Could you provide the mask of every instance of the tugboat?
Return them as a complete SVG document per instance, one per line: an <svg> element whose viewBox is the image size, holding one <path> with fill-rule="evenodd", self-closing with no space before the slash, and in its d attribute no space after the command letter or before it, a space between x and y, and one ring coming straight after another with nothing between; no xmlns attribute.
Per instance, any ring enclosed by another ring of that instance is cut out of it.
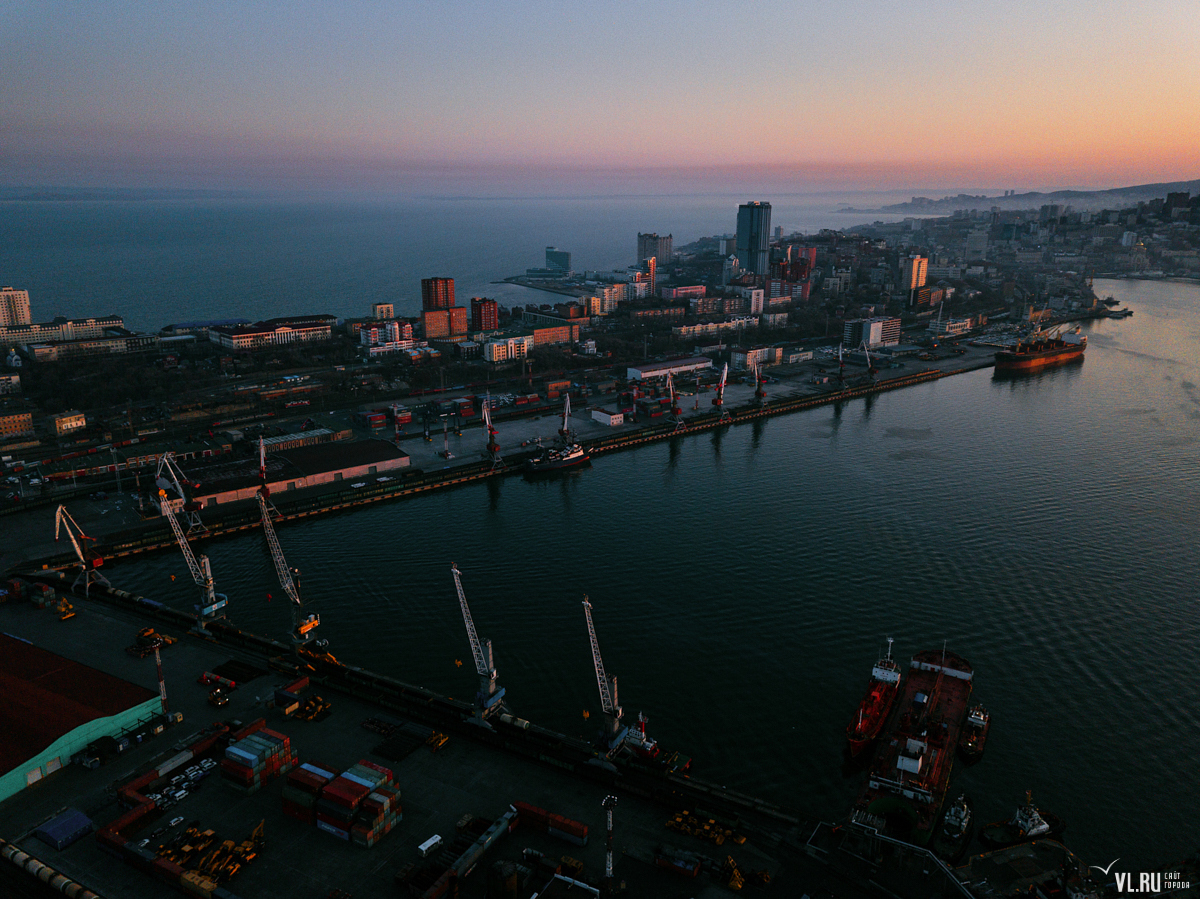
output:
<svg viewBox="0 0 1200 899"><path fill-rule="evenodd" d="M932 849L939 857L953 865L962 858L970 841L974 826L971 803L966 795L962 794L944 810L941 826L934 835L932 841Z"/></svg>
<svg viewBox="0 0 1200 899"><path fill-rule="evenodd" d="M846 731L851 755L856 757L877 737L886 719L898 692L901 675L900 667L891 657L892 638L887 637L888 649L885 657L877 661L873 669L867 691Z"/></svg>
<svg viewBox="0 0 1200 899"><path fill-rule="evenodd" d="M958 749L966 761L971 762L977 761L983 753L986 740L990 727L990 715L982 704L976 704L969 712L959 740Z"/></svg>
<svg viewBox="0 0 1200 899"><path fill-rule="evenodd" d="M1025 805L1018 807L1012 819L1006 822L995 822L984 827L980 833L980 840L986 844L995 848L1001 848L1041 838L1057 837L1065 830L1065 822L1060 818L1048 812L1040 811L1032 802L1031 793L1027 791Z"/></svg>
<svg viewBox="0 0 1200 899"><path fill-rule="evenodd" d="M560 447L543 449L539 454L529 459L526 466L526 474L532 476L579 466L589 461L590 453L574 441L569 425L570 407L569 394L564 401L563 424L559 431Z"/></svg>

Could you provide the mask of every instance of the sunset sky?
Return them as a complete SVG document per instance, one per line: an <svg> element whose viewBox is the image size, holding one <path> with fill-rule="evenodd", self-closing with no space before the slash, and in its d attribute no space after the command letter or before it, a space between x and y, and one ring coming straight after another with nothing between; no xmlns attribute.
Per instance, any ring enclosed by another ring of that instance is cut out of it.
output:
<svg viewBox="0 0 1200 899"><path fill-rule="evenodd" d="M0 6L0 185L358 188L424 192L587 191L735 189L1096 188L1200 177L1200 10L1195 0L1014 2L844 0L838 3L581 2L91 3L9 0Z"/></svg>

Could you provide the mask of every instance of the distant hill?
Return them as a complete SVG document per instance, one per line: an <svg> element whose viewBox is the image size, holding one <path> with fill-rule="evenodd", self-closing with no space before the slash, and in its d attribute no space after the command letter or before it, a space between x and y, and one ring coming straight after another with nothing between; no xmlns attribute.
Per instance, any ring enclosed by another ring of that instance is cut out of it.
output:
<svg viewBox="0 0 1200 899"><path fill-rule="evenodd" d="M1167 193L1185 191L1194 196L1200 193L1200 179L1188 181L1150 184L1096 191L1063 190L1051 192L1030 192L1005 196L963 195L938 199L915 197L910 201L874 209L847 209L839 211L866 213L906 214L917 216L930 216L945 215L961 209L990 210L993 206L1008 211L1038 208L1045 204L1070 205L1075 211L1094 211L1102 209L1120 209L1157 198L1164 198Z"/></svg>

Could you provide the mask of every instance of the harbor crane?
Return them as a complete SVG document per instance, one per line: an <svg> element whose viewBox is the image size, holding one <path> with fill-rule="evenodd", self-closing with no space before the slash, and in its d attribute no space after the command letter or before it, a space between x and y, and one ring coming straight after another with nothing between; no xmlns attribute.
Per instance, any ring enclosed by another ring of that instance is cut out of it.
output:
<svg viewBox="0 0 1200 899"><path fill-rule="evenodd" d="M57 508L55 523L55 541L59 539L60 530L65 530L72 544L81 569L72 586L72 590L76 589L82 580L86 597L92 582L99 582L107 586L112 586L104 575L95 570L103 563L99 555L89 559L86 550L86 542L96 539L86 535L66 510L65 506L60 504Z"/></svg>
<svg viewBox="0 0 1200 899"><path fill-rule="evenodd" d="M839 342L838 351L838 378L839 384L844 383L844 369L845 365L843 355L843 345Z"/></svg>
<svg viewBox="0 0 1200 899"><path fill-rule="evenodd" d="M461 582L461 574L456 565L452 564L451 568L464 620L471 645L476 671L479 677L480 686L475 698L475 715L472 720L478 723L483 723L487 717L502 707L502 700L505 690L497 685L498 674L494 666L491 640L481 641L477 634Z"/></svg>
<svg viewBox="0 0 1200 899"><path fill-rule="evenodd" d="M563 424L558 433L564 448L569 448L573 442L573 435L571 431L569 422L570 416L570 396L568 391L564 396Z"/></svg>
<svg viewBox="0 0 1200 899"><path fill-rule="evenodd" d="M717 386L716 396L711 402L720 414L720 422L730 421L731 415L724 405L724 393L728 372L728 363L724 363L721 376Z"/></svg>
<svg viewBox="0 0 1200 899"><path fill-rule="evenodd" d="M159 501L161 513L168 521L183 554L193 579L200 592L199 603L194 607L200 616L199 627L203 629L203 622L225 616L223 610L228 604L227 595L215 593L215 586L208 557L202 554L198 557L194 554L165 489L160 487L159 494Z"/></svg>
<svg viewBox="0 0 1200 899"><path fill-rule="evenodd" d="M765 405L766 401L766 377L762 372L756 357L751 364L752 375L756 383L756 387L754 397L755 403L759 406Z"/></svg>
<svg viewBox="0 0 1200 899"><path fill-rule="evenodd" d="M315 630L320 624L319 616L315 614L304 616L298 587L293 576L299 574L298 570L289 567L284 556L273 525L270 512L267 487L264 483L257 493L263 529L280 583L291 603L292 623L291 641L294 649L298 649L311 643L315 636Z"/></svg>
<svg viewBox="0 0 1200 899"><path fill-rule="evenodd" d="M492 470L505 467L505 463L501 455L497 439L498 433L492 422L491 415L491 409L490 392L488 392L483 403L483 419L487 434L486 457L491 463Z"/></svg>
<svg viewBox="0 0 1200 899"><path fill-rule="evenodd" d="M594 665L605 721L604 739L608 755L612 755L624 745L646 758L654 758L658 752L657 742L645 735L645 725L648 720L644 715L639 713L637 731L632 731L622 723L623 710L618 703L617 677L606 675L592 618L592 606L585 595L583 603L592 652Z"/></svg>
<svg viewBox="0 0 1200 899"><path fill-rule="evenodd" d="M672 374L668 372L667 381L668 392L669 391L671 420L675 425L675 431L684 430L687 428L683 418L681 409L678 404L677 395L673 382Z"/></svg>
<svg viewBox="0 0 1200 899"><path fill-rule="evenodd" d="M176 463L174 453L169 451L160 456L156 472L156 484L159 489L160 500L166 497L165 491L173 490L179 498L168 500L173 511L183 511L187 524L187 535L197 530L202 532L207 530L200 517L198 504L188 500L183 484L188 480Z"/></svg>

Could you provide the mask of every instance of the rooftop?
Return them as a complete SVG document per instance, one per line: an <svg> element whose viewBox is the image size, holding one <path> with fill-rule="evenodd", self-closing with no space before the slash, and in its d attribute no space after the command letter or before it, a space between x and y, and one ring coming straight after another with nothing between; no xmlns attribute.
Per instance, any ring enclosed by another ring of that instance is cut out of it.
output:
<svg viewBox="0 0 1200 899"><path fill-rule="evenodd" d="M154 692L4 634L0 634L0 720L5 722L4 740L0 740L0 771L7 772L36 755L64 735L89 721L114 715L155 697Z"/></svg>

